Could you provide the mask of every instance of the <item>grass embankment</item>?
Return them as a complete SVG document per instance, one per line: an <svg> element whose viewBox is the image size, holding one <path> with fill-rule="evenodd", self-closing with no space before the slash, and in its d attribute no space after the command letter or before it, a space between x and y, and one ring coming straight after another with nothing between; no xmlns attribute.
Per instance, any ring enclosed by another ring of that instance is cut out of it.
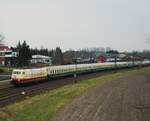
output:
<svg viewBox="0 0 150 121"><path fill-rule="evenodd" d="M0 66L0 75L3 75L0 77L0 81L6 80L10 79L9 75L12 73L13 68L6 67L2 66ZM4 76L5 74L6 76ZM7 75L8 75L8 76L7 76Z"/></svg>
<svg viewBox="0 0 150 121"><path fill-rule="evenodd" d="M13 69L13 68L6 67L2 66L0 66L0 73L11 73Z"/></svg>
<svg viewBox="0 0 150 121"><path fill-rule="evenodd" d="M75 97L80 95L85 91L92 87L98 85L96 84L101 84L105 82L118 79L131 74L135 74L138 73L138 70L131 70L133 71L128 71L112 74L106 76L102 76L98 78L88 79L90 80L84 80L79 82L75 84L65 86L55 90L49 91L45 92L47 93L42 94L32 97L27 97L27 99L23 101L13 104L9 105L4 108L0 110L0 121L49 121L58 111L60 109L66 105L64 104L70 103ZM146 68L141 70L141 71L145 71L149 70L150 72L150 68Z"/></svg>

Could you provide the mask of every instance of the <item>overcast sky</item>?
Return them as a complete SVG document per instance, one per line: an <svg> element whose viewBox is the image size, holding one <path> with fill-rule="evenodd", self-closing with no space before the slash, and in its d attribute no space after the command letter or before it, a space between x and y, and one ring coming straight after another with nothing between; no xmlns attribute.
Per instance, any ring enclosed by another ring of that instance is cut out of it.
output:
<svg viewBox="0 0 150 121"><path fill-rule="evenodd" d="M50 49L59 46L64 50L71 48L76 49L88 47L105 47L109 46L114 49L117 49L121 51L128 51L135 50L150 49L150 44L147 43L145 39L150 35L150 0L0 0L0 32L4 33L6 38L5 43L10 46L15 46L19 40L26 40L33 48L36 47L40 48L41 46L46 47Z"/></svg>

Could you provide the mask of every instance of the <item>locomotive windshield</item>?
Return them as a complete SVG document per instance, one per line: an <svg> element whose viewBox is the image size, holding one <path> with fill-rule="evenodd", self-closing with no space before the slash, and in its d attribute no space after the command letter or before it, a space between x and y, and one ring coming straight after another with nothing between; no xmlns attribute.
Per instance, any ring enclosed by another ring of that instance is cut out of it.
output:
<svg viewBox="0 0 150 121"><path fill-rule="evenodd" d="M21 74L21 72L19 71L14 71L13 74Z"/></svg>

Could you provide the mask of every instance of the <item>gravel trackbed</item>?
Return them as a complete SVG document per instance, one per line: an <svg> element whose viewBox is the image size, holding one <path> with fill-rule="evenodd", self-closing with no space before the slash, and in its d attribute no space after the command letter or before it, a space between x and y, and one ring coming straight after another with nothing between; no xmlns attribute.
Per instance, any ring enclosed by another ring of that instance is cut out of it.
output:
<svg viewBox="0 0 150 121"><path fill-rule="evenodd" d="M54 118L53 121L150 121L150 71L145 71L141 70L136 74L134 74L124 78L112 81L109 81L102 85L97 86L87 92L81 96L77 98L70 104L58 113L57 117Z"/></svg>

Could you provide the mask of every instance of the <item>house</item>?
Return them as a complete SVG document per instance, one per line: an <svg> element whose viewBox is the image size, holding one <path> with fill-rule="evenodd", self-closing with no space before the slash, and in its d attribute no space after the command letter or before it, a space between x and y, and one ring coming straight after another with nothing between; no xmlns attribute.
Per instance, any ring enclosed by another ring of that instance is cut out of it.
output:
<svg viewBox="0 0 150 121"><path fill-rule="evenodd" d="M14 60L17 56L17 52L13 52L8 46L1 44L0 45L0 65L11 66L12 65Z"/></svg>
<svg viewBox="0 0 150 121"><path fill-rule="evenodd" d="M102 63L106 62L107 58L105 56L99 55L101 56L98 56L96 60L97 60L98 63Z"/></svg>

